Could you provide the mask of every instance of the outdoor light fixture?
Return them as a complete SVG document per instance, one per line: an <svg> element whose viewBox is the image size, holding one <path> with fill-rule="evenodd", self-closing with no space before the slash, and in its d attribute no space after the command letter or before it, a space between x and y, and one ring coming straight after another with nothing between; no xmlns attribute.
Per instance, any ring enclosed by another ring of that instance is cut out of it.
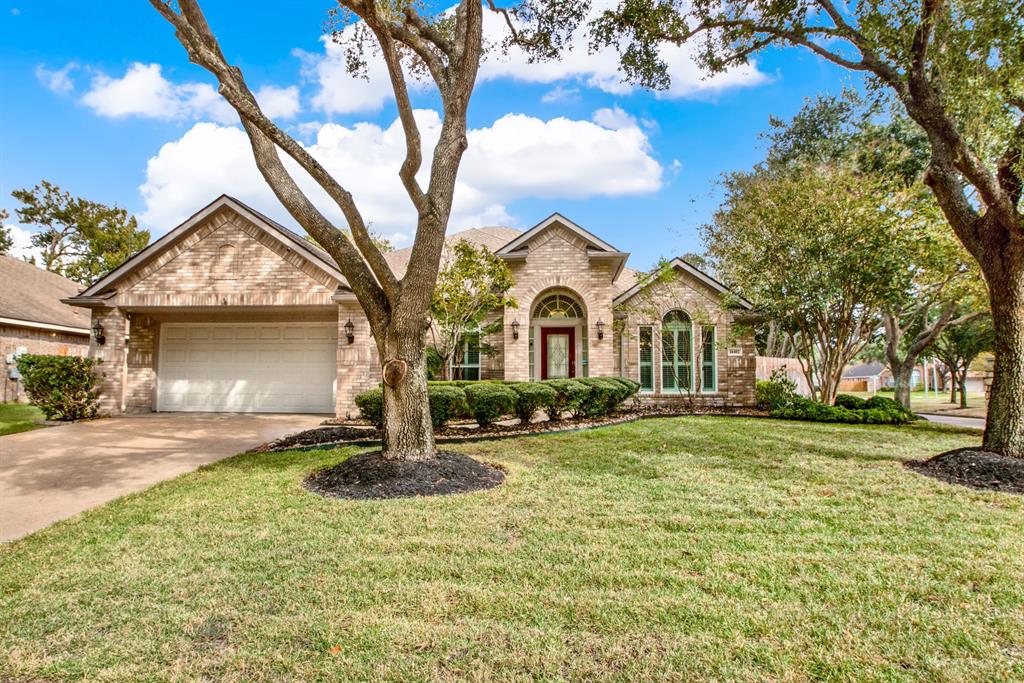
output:
<svg viewBox="0 0 1024 683"><path fill-rule="evenodd" d="M599 340L603 339L604 329L605 324L602 319L598 318L600 319L596 322L596 326Z"/></svg>
<svg viewBox="0 0 1024 683"><path fill-rule="evenodd" d="M352 344L354 341L354 325L350 318L344 325L344 330L347 340L348 344Z"/></svg>
<svg viewBox="0 0 1024 683"><path fill-rule="evenodd" d="M517 319L514 319L511 325L513 337L514 340L518 340L519 336L519 328L520 324Z"/></svg>
<svg viewBox="0 0 1024 683"><path fill-rule="evenodd" d="M104 330L99 320L97 320L94 324L92 328L92 332L94 340L100 345L104 345L105 341Z"/></svg>

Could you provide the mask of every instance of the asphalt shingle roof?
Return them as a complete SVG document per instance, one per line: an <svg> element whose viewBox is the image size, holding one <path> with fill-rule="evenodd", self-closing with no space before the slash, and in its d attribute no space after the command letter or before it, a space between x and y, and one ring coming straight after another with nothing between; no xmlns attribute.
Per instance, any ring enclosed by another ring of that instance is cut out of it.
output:
<svg viewBox="0 0 1024 683"><path fill-rule="evenodd" d="M82 289L80 285L59 275L44 270L15 257L0 254L0 282L4 283L0 289L0 317L33 322L88 329L90 325L90 314L88 310L63 304L60 299L74 296Z"/></svg>

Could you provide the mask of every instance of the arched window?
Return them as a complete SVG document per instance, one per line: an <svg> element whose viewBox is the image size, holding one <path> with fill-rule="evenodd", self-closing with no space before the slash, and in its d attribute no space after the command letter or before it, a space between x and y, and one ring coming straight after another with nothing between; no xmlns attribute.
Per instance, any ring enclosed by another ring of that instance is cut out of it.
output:
<svg viewBox="0 0 1024 683"><path fill-rule="evenodd" d="M692 321L687 313L675 309L664 316L662 326L662 391L668 390L689 391L692 386Z"/></svg>
<svg viewBox="0 0 1024 683"><path fill-rule="evenodd" d="M585 317L581 306L571 295L564 293L554 293L543 298L535 307L534 318L543 319L581 319Z"/></svg>

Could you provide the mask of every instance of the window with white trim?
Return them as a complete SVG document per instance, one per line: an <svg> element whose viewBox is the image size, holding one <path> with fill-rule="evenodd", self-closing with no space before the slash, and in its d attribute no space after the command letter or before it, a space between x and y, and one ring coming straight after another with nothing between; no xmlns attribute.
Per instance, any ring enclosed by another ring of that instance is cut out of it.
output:
<svg viewBox="0 0 1024 683"><path fill-rule="evenodd" d="M713 393L717 391L716 333L715 326L702 326L701 331L702 338L701 351L701 387L703 392Z"/></svg>
<svg viewBox="0 0 1024 683"><path fill-rule="evenodd" d="M451 371L450 375L453 380L479 380L481 369L479 343L479 332L471 332L464 335L452 358Z"/></svg>
<svg viewBox="0 0 1024 683"><path fill-rule="evenodd" d="M640 391L647 392L654 392L653 341L653 327L649 325L639 327L638 332L639 357L638 370L638 381L640 385Z"/></svg>

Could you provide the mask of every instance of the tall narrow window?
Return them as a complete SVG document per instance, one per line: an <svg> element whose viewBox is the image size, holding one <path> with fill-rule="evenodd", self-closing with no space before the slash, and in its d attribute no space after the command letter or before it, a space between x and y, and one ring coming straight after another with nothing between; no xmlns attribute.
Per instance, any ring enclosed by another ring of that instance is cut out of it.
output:
<svg viewBox="0 0 1024 683"><path fill-rule="evenodd" d="M646 392L652 392L654 389L653 346L653 327L649 326L641 326L639 329L639 373L638 380L640 384L640 390Z"/></svg>
<svg viewBox="0 0 1024 683"><path fill-rule="evenodd" d="M452 360L452 378L456 380L480 380L480 366L479 333L473 332L464 336Z"/></svg>
<svg viewBox="0 0 1024 683"><path fill-rule="evenodd" d="M716 342L716 336L715 327L711 326L702 326L701 363L702 372L701 383L702 391L707 392L717 392Z"/></svg>
<svg viewBox="0 0 1024 683"><path fill-rule="evenodd" d="M690 317L683 311L671 311L663 318L662 333L662 391L690 391L692 384L692 323Z"/></svg>

